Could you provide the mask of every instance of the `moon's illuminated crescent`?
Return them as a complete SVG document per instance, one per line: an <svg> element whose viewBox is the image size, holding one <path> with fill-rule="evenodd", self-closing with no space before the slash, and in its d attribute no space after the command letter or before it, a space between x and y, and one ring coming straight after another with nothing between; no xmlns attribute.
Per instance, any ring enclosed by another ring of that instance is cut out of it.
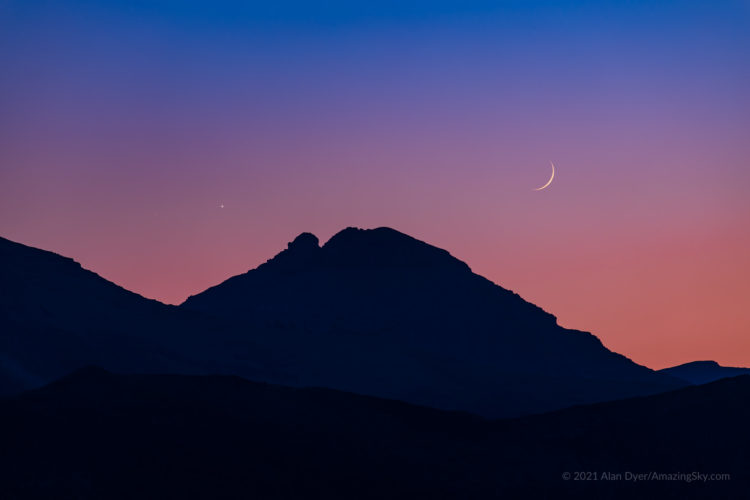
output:
<svg viewBox="0 0 750 500"><path fill-rule="evenodd" d="M555 168L554 164L550 161L550 164L552 168L552 174L550 178L547 182L547 183L540 187L533 190L538 191L539 191L544 189L548 187L552 182L555 176Z"/></svg>

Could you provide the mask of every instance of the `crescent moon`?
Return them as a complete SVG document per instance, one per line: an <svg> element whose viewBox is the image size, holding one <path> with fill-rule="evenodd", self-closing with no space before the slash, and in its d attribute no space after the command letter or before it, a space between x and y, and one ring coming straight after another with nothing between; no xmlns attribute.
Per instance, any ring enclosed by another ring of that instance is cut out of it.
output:
<svg viewBox="0 0 750 500"><path fill-rule="evenodd" d="M550 161L550 164L552 168L552 173L550 178L547 182L547 183L540 187L533 190L537 191L540 191L546 188L551 184L554 179L555 175L555 168L554 164Z"/></svg>

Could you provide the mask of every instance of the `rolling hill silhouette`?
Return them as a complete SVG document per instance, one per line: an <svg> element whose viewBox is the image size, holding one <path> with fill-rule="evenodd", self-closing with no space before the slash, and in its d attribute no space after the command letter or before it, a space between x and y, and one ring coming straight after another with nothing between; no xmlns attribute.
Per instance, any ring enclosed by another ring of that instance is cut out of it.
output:
<svg viewBox="0 0 750 500"><path fill-rule="evenodd" d="M657 395L577 407L547 414L499 421L325 389L297 389L264 384L226 376L117 375L89 367L41 389L0 401L0 496L10 499L189 498L327 499L346 498L610 498L741 498L750 487L750 435L745 431L750 414L750 376L743 376ZM629 480L627 474L663 474L662 479ZM596 474L597 479L575 480L579 472ZM721 481L696 474L729 474Z"/></svg>
<svg viewBox="0 0 750 500"><path fill-rule="evenodd" d="M347 228L321 247L316 237L306 232L290 243L287 249L255 270L229 280L187 300L181 307L169 306L133 294L85 269L69 258L0 239L0 395L38 386L91 363L122 373L236 374L254 380L297 386L319 386L406 401L437 408L468 411L491 417L522 415L591 402L659 392L679 387L686 383L638 365L604 347L592 334L558 327L554 316L472 272L467 265L444 251L388 228L365 230Z"/></svg>
<svg viewBox="0 0 750 500"><path fill-rule="evenodd" d="M693 384L702 384L729 377L734 377L740 375L750 375L750 368L720 366L716 361L696 361L660 370L660 372Z"/></svg>
<svg viewBox="0 0 750 500"><path fill-rule="evenodd" d="M475 274L465 264L444 251L387 227L369 230L349 228L338 233L321 247L313 234L301 233L285 250L261 266L189 298L180 308L206 313L244 325L249 336L272 352L284 353L278 371L287 377L266 379L283 384L321 386L401 400L444 409L465 410L489 416L508 416L549 410L571 405L657 392L684 385L675 379L659 374L605 348L597 338L588 333L559 327L555 317L511 292Z"/></svg>

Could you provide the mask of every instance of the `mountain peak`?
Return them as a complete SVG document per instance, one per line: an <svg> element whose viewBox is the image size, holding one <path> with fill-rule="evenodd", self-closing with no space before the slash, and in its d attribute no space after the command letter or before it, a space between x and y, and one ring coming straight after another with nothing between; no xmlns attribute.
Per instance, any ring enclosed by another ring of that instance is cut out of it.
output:
<svg viewBox="0 0 750 500"><path fill-rule="evenodd" d="M293 251L308 251L311 249L319 249L319 241L317 237L313 234L308 232L304 232L299 235L291 242L288 243L287 249Z"/></svg>
<svg viewBox="0 0 750 500"><path fill-rule="evenodd" d="M680 366L706 367L715 368L720 367L719 363L715 361L711 360L700 360L686 363Z"/></svg>
<svg viewBox="0 0 750 500"><path fill-rule="evenodd" d="M366 229L346 228L321 247L315 235L302 233L271 261L188 299L180 308L167 307L133 294L53 254L0 240L0 328L11 341L0 352L0 391L30 386L90 362L116 373L229 372L258 380L302 386L327 387L447 409L470 411L492 417L518 415L563 407L567 405L648 393L687 384L673 377L653 372L607 350L593 335L562 329L551 314L475 273L448 252L389 228ZM74 375L72 380L89 379L84 389L106 394L111 377L93 367Z"/></svg>
<svg viewBox="0 0 750 500"><path fill-rule="evenodd" d="M460 269L464 271L470 271L469 266L452 256L445 250L433 246L410 236L388 227L380 227L373 229L363 229L352 227L348 227L333 236L323 247L327 262L336 265L363 267L410 267L421 268L428 267Z"/></svg>
<svg viewBox="0 0 750 500"><path fill-rule="evenodd" d="M715 361L709 360L702 360L687 363L680 365L660 370L661 372L693 384L701 384L728 377L732 377L744 374L750 374L750 368L722 366Z"/></svg>
<svg viewBox="0 0 750 500"><path fill-rule="evenodd" d="M312 263L317 262L320 252L319 240L314 234L307 232L303 232L292 241L287 244L287 248L268 261L261 268L282 270L284 272L291 272L298 271L311 265Z"/></svg>

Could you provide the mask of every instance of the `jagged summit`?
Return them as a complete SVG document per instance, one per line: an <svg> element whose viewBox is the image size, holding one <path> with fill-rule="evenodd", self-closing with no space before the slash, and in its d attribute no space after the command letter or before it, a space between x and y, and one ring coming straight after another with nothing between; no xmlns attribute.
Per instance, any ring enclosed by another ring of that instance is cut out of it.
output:
<svg viewBox="0 0 750 500"><path fill-rule="evenodd" d="M295 251L301 250L304 251L308 251L312 249L319 249L319 242L318 238L314 234L307 232L303 232L292 241L293 242L288 243L288 250Z"/></svg>
<svg viewBox="0 0 750 500"><path fill-rule="evenodd" d="M333 235L321 248L317 236L307 232L302 233L286 246L287 248L268 261L270 268L286 271L298 271L306 267L373 268L393 267L408 268L439 268L470 272L469 266L452 256L445 250L433 246L393 229L386 227L367 229L349 227ZM264 265L260 269L268 270Z"/></svg>
<svg viewBox="0 0 750 500"><path fill-rule="evenodd" d="M319 241L316 236L308 232L304 232L288 243L287 248L258 268L263 270L274 269L289 272L297 271L304 268L319 262L320 252Z"/></svg>
<svg viewBox="0 0 750 500"><path fill-rule="evenodd" d="M407 267L432 267L453 268L470 271L468 265L453 257L445 250L433 246L393 229L386 227L381 227L374 229L363 229L348 227L335 235L322 247L328 263L346 266L371 266L375 267L384 266Z"/></svg>
<svg viewBox="0 0 750 500"><path fill-rule="evenodd" d="M2 395L38 385L82 366L94 364L116 373L200 373L233 374L256 380L296 386L326 387L447 409L464 410L491 417L520 415L589 402L657 392L685 384L667 375L656 373L606 349L594 335L560 327L552 314L476 274L446 251L389 228L367 229L346 228L321 246L315 236L305 232L290 242L282 252L258 268L228 280L187 300L181 307L167 306L133 294L76 265L72 260L4 240L0 242L0 389Z"/></svg>
<svg viewBox="0 0 750 500"><path fill-rule="evenodd" d="M310 233L302 233L274 258L254 269L189 298L181 307L242 324L248 338L279 356L277 372L284 371L288 379L268 378L276 382L329 387L449 409L463 409L491 416L510 415L559 407L559 401L582 403L603 399L605 394L630 395L651 391L647 387L672 387L677 383L606 349L593 334L560 328L555 317L516 294L472 272L468 265L443 250L390 228L362 229L347 227L323 245Z"/></svg>

